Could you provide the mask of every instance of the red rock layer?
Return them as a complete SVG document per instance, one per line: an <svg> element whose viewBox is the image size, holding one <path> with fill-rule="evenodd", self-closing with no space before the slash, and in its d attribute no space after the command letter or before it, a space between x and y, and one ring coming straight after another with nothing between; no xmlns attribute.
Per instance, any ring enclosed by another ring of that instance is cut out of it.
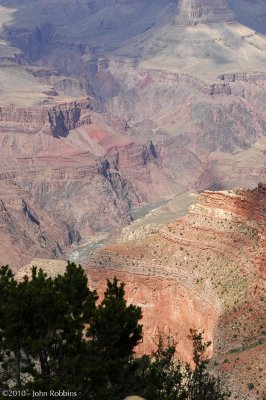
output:
<svg viewBox="0 0 266 400"><path fill-rule="evenodd" d="M51 107L44 106L24 108L10 105L5 105L0 107L0 127L1 131L9 130L13 131L30 133L31 132L37 132L41 130L45 131L59 137L62 136L67 136L70 130L78 127L82 125L90 123L90 118L91 102L87 99L80 99L80 100L68 102L62 102L55 106Z"/></svg>
<svg viewBox="0 0 266 400"><path fill-rule="evenodd" d="M264 329L266 320L265 305L265 274L266 258L265 237L266 233L265 216L266 192L258 189L251 192L238 191L224 192L205 192L200 195L198 204L191 209L187 216L166 226L157 233L151 234L147 238L114 245L104 249L94 251L87 261L87 272L91 285L102 292L107 277L117 276L127 284L128 299L143 307L144 341L139 351L150 349L158 328L168 331L179 338L178 353L188 360L191 356L186 337L190 327L205 329L207 338L213 341L214 368L218 368L225 374L234 395L239 399L249 399L249 390L243 376L249 376L257 390L254 398L259 398L265 389L260 376L265 365L259 354L265 350L266 342ZM239 356L243 361L242 368L237 367ZM230 359L228 369L223 363ZM259 363L260 372L254 367Z"/></svg>
<svg viewBox="0 0 266 400"><path fill-rule="evenodd" d="M135 270L132 267L132 272L126 271L115 269L109 269L89 268L86 270L91 288L96 288L101 296L106 288L106 279L111 279L115 276L121 281L126 283L126 296L128 302L141 306L143 314L143 319L144 341L138 346L137 353L149 353L156 348L156 342L159 332L163 332L174 337L178 343L177 348L180 357L185 361L190 361L192 347L188 337L190 326L200 330L204 327L205 333L205 337L208 341L213 339L213 333L218 317L216 307L188 287L177 281L166 272L154 273L153 269L147 265Z"/></svg>

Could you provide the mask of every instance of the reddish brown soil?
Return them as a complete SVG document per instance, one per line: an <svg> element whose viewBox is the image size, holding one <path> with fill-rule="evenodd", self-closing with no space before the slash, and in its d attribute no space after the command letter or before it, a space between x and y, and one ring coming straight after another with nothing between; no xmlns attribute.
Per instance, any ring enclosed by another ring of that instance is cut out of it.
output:
<svg viewBox="0 0 266 400"><path fill-rule="evenodd" d="M144 239L116 244L94 252L87 261L87 272L91 286L102 292L105 286L106 278L116 276L126 283L126 289L128 300L141 306L143 310L144 340L138 351L151 350L158 328L180 339L177 350L182 359L191 360L191 349L187 339L189 328L193 327L206 330L206 338L213 340L213 368L221 371L226 378L236 399L260 399L265 388L265 361L263 357L266 348L265 327L266 318L265 277L266 257L265 238L266 234L265 215L266 193L258 190L246 192L240 190L233 192L205 192L200 195L198 204L191 209L187 216L166 226L156 234L150 235ZM248 383L254 384L254 389L249 390Z"/></svg>

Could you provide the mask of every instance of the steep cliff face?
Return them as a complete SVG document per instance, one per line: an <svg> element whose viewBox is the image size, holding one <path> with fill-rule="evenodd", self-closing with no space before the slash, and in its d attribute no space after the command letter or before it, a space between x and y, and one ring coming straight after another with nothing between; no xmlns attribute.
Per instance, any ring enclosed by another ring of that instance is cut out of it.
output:
<svg viewBox="0 0 266 400"><path fill-rule="evenodd" d="M4 105L0 107L0 127L2 131L7 130L22 132L36 132L41 131L49 133L56 137L66 137L69 133L70 130L82 125L91 123L90 115L91 107L91 103L89 99L78 99L75 101L62 102L52 107L42 106L25 108L9 105Z"/></svg>
<svg viewBox="0 0 266 400"><path fill-rule="evenodd" d="M263 327L266 319L265 310L265 270L266 264L265 231L265 191L257 189L251 192L240 190L228 192L205 192L200 195L198 203L192 207L187 215L166 226L158 232L150 232L146 238L116 244L100 250L95 250L85 262L87 273L92 286L102 291L107 277L117 276L127 284L127 291L129 300L142 306L145 340L139 351L152 349L154 335L159 328L170 332L180 338L177 349L183 358L188 360L191 356L186 336L191 326L205 330L207 338L213 340L213 367L224 373L236 399L251 399L245 376L251 381L256 389L251 395L259 399L265 389L263 376L265 363L261 354L265 349L266 342Z"/></svg>
<svg viewBox="0 0 266 400"><path fill-rule="evenodd" d="M218 76L218 78L224 81L231 82L241 81L246 82L255 82L253 83L266 80L266 73L262 71L260 72L252 72L254 73L246 72L240 72L224 74Z"/></svg>
<svg viewBox="0 0 266 400"><path fill-rule="evenodd" d="M265 391L265 348L266 344L264 328L266 319L265 308L266 239L265 189L262 187L249 192L241 190L217 192L208 191L201 194L196 205L192 206L187 215L165 226L157 232L149 232L147 236L140 239L112 245L100 250L94 250L84 263L90 286L98 290L102 297L106 284L106 279L116 276L125 283L127 300L142 307L143 313L144 341L136 350L141 353L152 351L159 328L178 339L177 352L184 361L190 361L192 353L191 344L187 337L190 327L205 330L205 338L214 341L211 349L212 363L211 368L224 376L232 392L233 398L241 400L260 399ZM42 268L49 274L53 275L64 272L64 264L57 261L35 260L17 273L19 278L29 271L32 264ZM23 208L27 218L33 219L32 210Z"/></svg>
<svg viewBox="0 0 266 400"><path fill-rule="evenodd" d="M8 264L13 268L19 267L23 263L30 261L33 255L42 258L61 258L66 247L71 241L63 224L54 221L49 214L45 212L35 200L26 192L13 183L4 182L0 179L0 218L1 240L0 265L4 265Z"/></svg>
<svg viewBox="0 0 266 400"><path fill-rule="evenodd" d="M178 6L178 10L177 23L182 25L193 26L200 24L213 23L230 22L234 20L233 12L229 9L228 4L226 0L180 0Z"/></svg>
<svg viewBox="0 0 266 400"><path fill-rule="evenodd" d="M57 94L68 85L71 92L86 90L97 98L100 112L108 113L107 122L114 129L141 145L151 141L158 148L159 156L156 161L146 153L150 161L145 168L144 184L138 182L137 174L128 167L126 179L134 179L133 185L139 199L155 199L157 195L149 181L156 182L156 176L160 170L159 185L162 196L186 186L204 189L214 187L223 188L235 186L235 181L243 187L254 186L264 173L260 165L254 173L253 161L258 153L254 148L265 135L265 77L262 71L265 64L265 38L247 27L237 24L227 24L232 16L232 4L223 0L180 1L178 12L183 24L193 23L195 30L173 24L173 16L176 11L176 3L162 0L156 2L144 1L87 2L79 0L76 7L67 0L60 5L57 1L45 2L40 0L37 6L30 2L13 14L13 20L5 25L3 37L20 48L23 53L15 57L17 63L23 64L28 72L46 86L42 102L48 101L44 116L37 106L32 112L27 109L19 109L16 116L7 121L8 130L23 129L31 132L42 129L57 137L66 137L71 129L80 127L84 123L91 123L90 112L75 104L63 106ZM137 149L137 155L131 157L130 162L136 171L142 161ZM128 159L128 153L132 151L128 143L126 147L119 149L121 159ZM233 173L221 165L220 158L236 165ZM106 158L112 165L116 150L107 148ZM116 119L124 122L124 127L113 124ZM28 62L44 66L37 68ZM250 149L249 157L244 153ZM166 181L164 186L161 177ZM59 76L63 73L67 78ZM250 155L254 151L254 158Z"/></svg>
<svg viewBox="0 0 266 400"><path fill-rule="evenodd" d="M160 126L148 119L133 125L122 118L111 114L101 116L90 109L90 101L61 103L58 107L42 109L35 113L35 109L2 108L2 117L0 137L1 149L1 177L2 181L13 180L23 189L30 193L38 202L55 220L63 223L73 240L77 241L98 232L117 234L120 228L131 221L131 209L139 204L157 201L194 187L205 189L219 183L224 187L232 184L233 179L238 183L240 175L243 183L252 185L253 180L262 180L263 165L247 169L238 167L238 161L233 161L231 170L223 159L216 163L214 157L206 164L206 152L229 147L234 150L236 145L246 148L258 137L263 135L261 124L255 113L251 113L242 122L244 132L238 132L230 141L226 135L220 135L225 123L222 110L218 112L215 108L210 115L203 105L191 108L184 102L180 106L180 117L189 114L195 120L206 111L206 117L200 131L193 126L190 133L169 136L163 129L163 125L171 127L172 117L163 117ZM232 124L238 108L225 101L219 106L228 108ZM253 138L254 119L257 122L257 132ZM258 159L263 152L263 148L257 148ZM215 122L215 131L210 130ZM204 133L205 129L209 131L209 136Z"/></svg>
<svg viewBox="0 0 266 400"><path fill-rule="evenodd" d="M89 111L92 109L88 99L84 101L78 102L65 103L48 111L48 115L50 127L53 136L58 137L66 137L69 133L69 131L78 127L84 124L90 124L91 122Z"/></svg>
<svg viewBox="0 0 266 400"><path fill-rule="evenodd" d="M230 153L240 148L246 149L252 146L257 140L265 135L265 112L258 107L264 95L264 82L263 73L247 74L247 83L238 80L236 75L235 81L230 81L226 74L220 77L227 83L208 85L201 80L185 74L173 73L162 70L147 69L133 66L125 62L120 64L110 61L109 70L115 78L120 83L121 93L107 100L106 105L110 113L115 113L129 121L128 134L153 136L157 136L159 141L163 141L163 136L174 138L180 144L186 142L187 147L198 157L203 149L210 152L219 150ZM152 124L152 128L147 127L147 120ZM257 84L252 83L254 78Z"/></svg>
<svg viewBox="0 0 266 400"><path fill-rule="evenodd" d="M3 129L0 133L1 153L1 168L0 181L14 180L19 187L30 193L47 212L56 220L64 223L68 232L76 232L73 237L85 239L97 232L117 233L120 228L131 221L131 208L144 202L155 201L183 190L187 186L186 177L190 183L201 164L200 161L189 152L172 145L172 151L179 156L178 163L168 159L168 143L159 146L150 140L133 140L125 134L125 127L121 120L108 118L108 125L102 116L87 108L88 103L84 102L84 111L81 105L73 103L62 105L57 109L53 109L53 117L56 122L57 112L65 113L67 123L73 109L73 119L78 106L81 110L81 116L78 122L80 126L71 130L69 135L63 136L66 126L61 134L61 140L51 132L51 128L44 118L40 121L38 114L31 113L36 119L36 126L35 130L31 119L28 120L32 127L32 132L25 127L25 113L20 117L24 119L20 130L12 130L5 119L2 123ZM91 123L80 124L87 115L91 116ZM15 125L15 118L20 118L19 114L10 114ZM53 128L58 128L62 126L54 124ZM37 127L43 123L42 129ZM71 123L77 123L74 119ZM115 125L115 129L109 125Z"/></svg>
<svg viewBox="0 0 266 400"><path fill-rule="evenodd" d="M125 146L117 146L110 149L106 154L107 167L107 172L111 171L114 174L122 175L133 187L138 199L139 203L155 201L169 196L179 192L190 185L193 177L202 166L200 160L193 154L185 149L180 149L178 145L175 141L166 141L157 145L150 140L145 143L136 143L132 142Z"/></svg>
<svg viewBox="0 0 266 400"><path fill-rule="evenodd" d="M177 350L180 357L183 361L191 361L191 357L192 351L191 344L187 337L191 326L201 330L204 326L206 340L212 340L215 326L217 319L217 311L215 305L206 301L202 301L202 298L185 286L176 281L163 272L157 275L152 266L146 265L145 267L137 269L133 267L139 263L135 260L131 262L128 271L125 271L123 265L115 265L105 270L106 260L101 258L100 259L97 266L86 269L87 276L91 287L97 290L102 297L106 287L106 279L111 279L115 276L121 281L126 283L126 295L128 302L141 306L143 313L143 318L142 322L144 331L144 341L138 346L137 353L149 353L155 349L157 337L159 331L172 335L178 342ZM106 252L106 259L112 258L112 253Z"/></svg>
<svg viewBox="0 0 266 400"><path fill-rule="evenodd" d="M16 47L21 48L26 58L30 60L35 61L41 56L39 55L45 54L51 43L52 43L55 32L55 27L50 23L42 23L31 31L25 28L21 29L17 29L7 30L6 35L7 40L13 43Z"/></svg>

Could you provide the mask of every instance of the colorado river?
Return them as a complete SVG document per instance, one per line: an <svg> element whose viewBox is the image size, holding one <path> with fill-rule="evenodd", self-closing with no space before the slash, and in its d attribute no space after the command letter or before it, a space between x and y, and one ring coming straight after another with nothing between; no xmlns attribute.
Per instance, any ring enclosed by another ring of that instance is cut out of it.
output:
<svg viewBox="0 0 266 400"><path fill-rule="evenodd" d="M164 199L161 200L156 202L155 202L147 204L144 206L138 208L132 209L131 214L133 221L134 221L138 219L143 218L150 212L155 209L168 202L168 200Z"/></svg>
<svg viewBox="0 0 266 400"><path fill-rule="evenodd" d="M100 242L95 242L87 244L83 246L81 246L75 249L75 251L71 253L69 257L69 261L74 262L81 262L85 260L92 251L99 247L103 246L104 242L102 241L98 241Z"/></svg>
<svg viewBox="0 0 266 400"><path fill-rule="evenodd" d="M92 251L98 248L103 246L106 242L102 239L100 240L85 244L78 247L69 255L69 261L78 263L84 261L89 255ZM131 215L134 221L141 218L145 217L149 212L159 207L168 201L164 199L159 201L147 204L141 207L133 209L131 212Z"/></svg>

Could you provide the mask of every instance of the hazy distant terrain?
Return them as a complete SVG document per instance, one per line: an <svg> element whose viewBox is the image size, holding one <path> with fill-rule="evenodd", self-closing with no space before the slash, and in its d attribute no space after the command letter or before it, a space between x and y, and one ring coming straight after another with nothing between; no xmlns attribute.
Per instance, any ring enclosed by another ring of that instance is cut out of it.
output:
<svg viewBox="0 0 266 400"><path fill-rule="evenodd" d="M31 260L54 274L63 270L62 260L68 257L83 261L92 286L103 288L106 277L116 274L128 284L128 297L144 309L144 326L151 338L142 345L150 350L154 334L160 322L171 329L179 325L184 359L191 360L191 350L187 345L187 330L193 325L205 329L207 337L213 341L214 367L226 377L237 400L261 399L263 392L263 351L266 345L262 327L266 319L263 306L265 289L265 190L250 191L266 178L266 0L200 0L196 2L183 0L0 0L0 223L1 233L0 264L9 263L15 270L25 264L27 273ZM258 386L250 393L247 384L250 380Z"/></svg>

